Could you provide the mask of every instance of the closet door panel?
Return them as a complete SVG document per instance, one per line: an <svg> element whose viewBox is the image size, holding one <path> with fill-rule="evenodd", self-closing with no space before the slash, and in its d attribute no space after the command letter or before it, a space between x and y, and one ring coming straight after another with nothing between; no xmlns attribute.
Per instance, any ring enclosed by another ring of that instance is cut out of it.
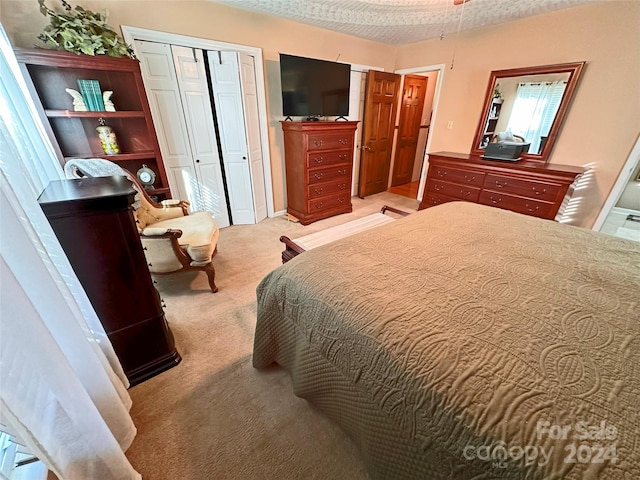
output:
<svg viewBox="0 0 640 480"><path fill-rule="evenodd" d="M230 222L228 214L222 171L214 122L213 112L204 63L204 55L202 50L172 45L171 50L187 126L190 136L190 145L200 189L200 208L212 212L220 228L229 226Z"/></svg>
<svg viewBox="0 0 640 480"><path fill-rule="evenodd" d="M207 55L210 68L214 102L218 120L219 130L231 212L234 224L256 224L256 218L253 202L253 195L247 145L237 52L226 52L208 51Z"/></svg>
<svg viewBox="0 0 640 480"><path fill-rule="evenodd" d="M166 44L135 40L136 52L139 57L143 79L149 100L151 111L166 169L169 183L173 198L188 200L191 204L191 210L198 210L200 206L198 183L194 166L194 160L191 153L190 140L179 90L170 46Z"/></svg>

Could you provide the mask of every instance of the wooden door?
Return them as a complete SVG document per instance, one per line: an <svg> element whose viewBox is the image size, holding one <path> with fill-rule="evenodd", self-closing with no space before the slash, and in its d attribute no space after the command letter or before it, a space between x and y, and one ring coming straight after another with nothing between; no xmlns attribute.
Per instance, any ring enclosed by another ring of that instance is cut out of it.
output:
<svg viewBox="0 0 640 480"><path fill-rule="evenodd" d="M400 108L400 116L392 177L392 186L401 185L411 182L420 131L420 125L428 78L423 76L413 75L405 75L402 102Z"/></svg>
<svg viewBox="0 0 640 480"><path fill-rule="evenodd" d="M400 84L401 75L370 70L367 77L367 86L365 104L359 184L359 196L364 197L387 190L394 130Z"/></svg>

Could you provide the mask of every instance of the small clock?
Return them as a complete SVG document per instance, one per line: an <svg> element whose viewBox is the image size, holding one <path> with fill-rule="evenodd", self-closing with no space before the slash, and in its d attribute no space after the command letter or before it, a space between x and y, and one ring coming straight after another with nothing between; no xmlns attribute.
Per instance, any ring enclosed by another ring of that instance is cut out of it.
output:
<svg viewBox="0 0 640 480"><path fill-rule="evenodd" d="M154 183L156 179L156 175L154 171L149 168L145 163L137 172L137 177L141 184L146 188L151 187Z"/></svg>

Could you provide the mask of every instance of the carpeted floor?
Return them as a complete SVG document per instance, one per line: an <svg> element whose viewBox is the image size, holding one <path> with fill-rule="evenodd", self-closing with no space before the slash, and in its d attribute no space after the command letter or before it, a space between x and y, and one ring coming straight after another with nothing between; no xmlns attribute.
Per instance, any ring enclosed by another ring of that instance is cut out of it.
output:
<svg viewBox="0 0 640 480"><path fill-rule="evenodd" d="M289 378L278 365L266 370L252 369L251 358L256 311L255 287L266 274L281 264L280 255L284 245L278 241L281 234L294 238L376 212L385 204L409 211L417 210L418 201L385 192L365 199L353 198L354 212L317 222L305 227L281 217L267 219L256 225L228 227L222 230L215 259L217 294L210 293L204 273L188 273L157 277L157 287L166 304L165 312L183 361L179 365L131 389L133 404L131 413L139 433L126 455L145 480L272 479L366 479L367 475L355 445L342 431L304 400L294 396Z"/></svg>

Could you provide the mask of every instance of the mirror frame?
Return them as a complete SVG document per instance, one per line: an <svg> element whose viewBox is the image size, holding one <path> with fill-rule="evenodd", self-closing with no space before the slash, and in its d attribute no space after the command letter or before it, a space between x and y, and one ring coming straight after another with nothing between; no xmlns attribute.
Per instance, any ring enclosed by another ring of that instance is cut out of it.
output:
<svg viewBox="0 0 640 480"><path fill-rule="evenodd" d="M485 96L484 104L473 142L471 155L483 155L485 150L478 147L481 143L486 119L488 118L495 85L500 79L512 77L546 74L569 73L569 77L563 97L543 148L539 154L527 153L522 155L523 160L547 163L565 116L572 99L586 61L570 63L538 66L492 71L488 84Z"/></svg>

